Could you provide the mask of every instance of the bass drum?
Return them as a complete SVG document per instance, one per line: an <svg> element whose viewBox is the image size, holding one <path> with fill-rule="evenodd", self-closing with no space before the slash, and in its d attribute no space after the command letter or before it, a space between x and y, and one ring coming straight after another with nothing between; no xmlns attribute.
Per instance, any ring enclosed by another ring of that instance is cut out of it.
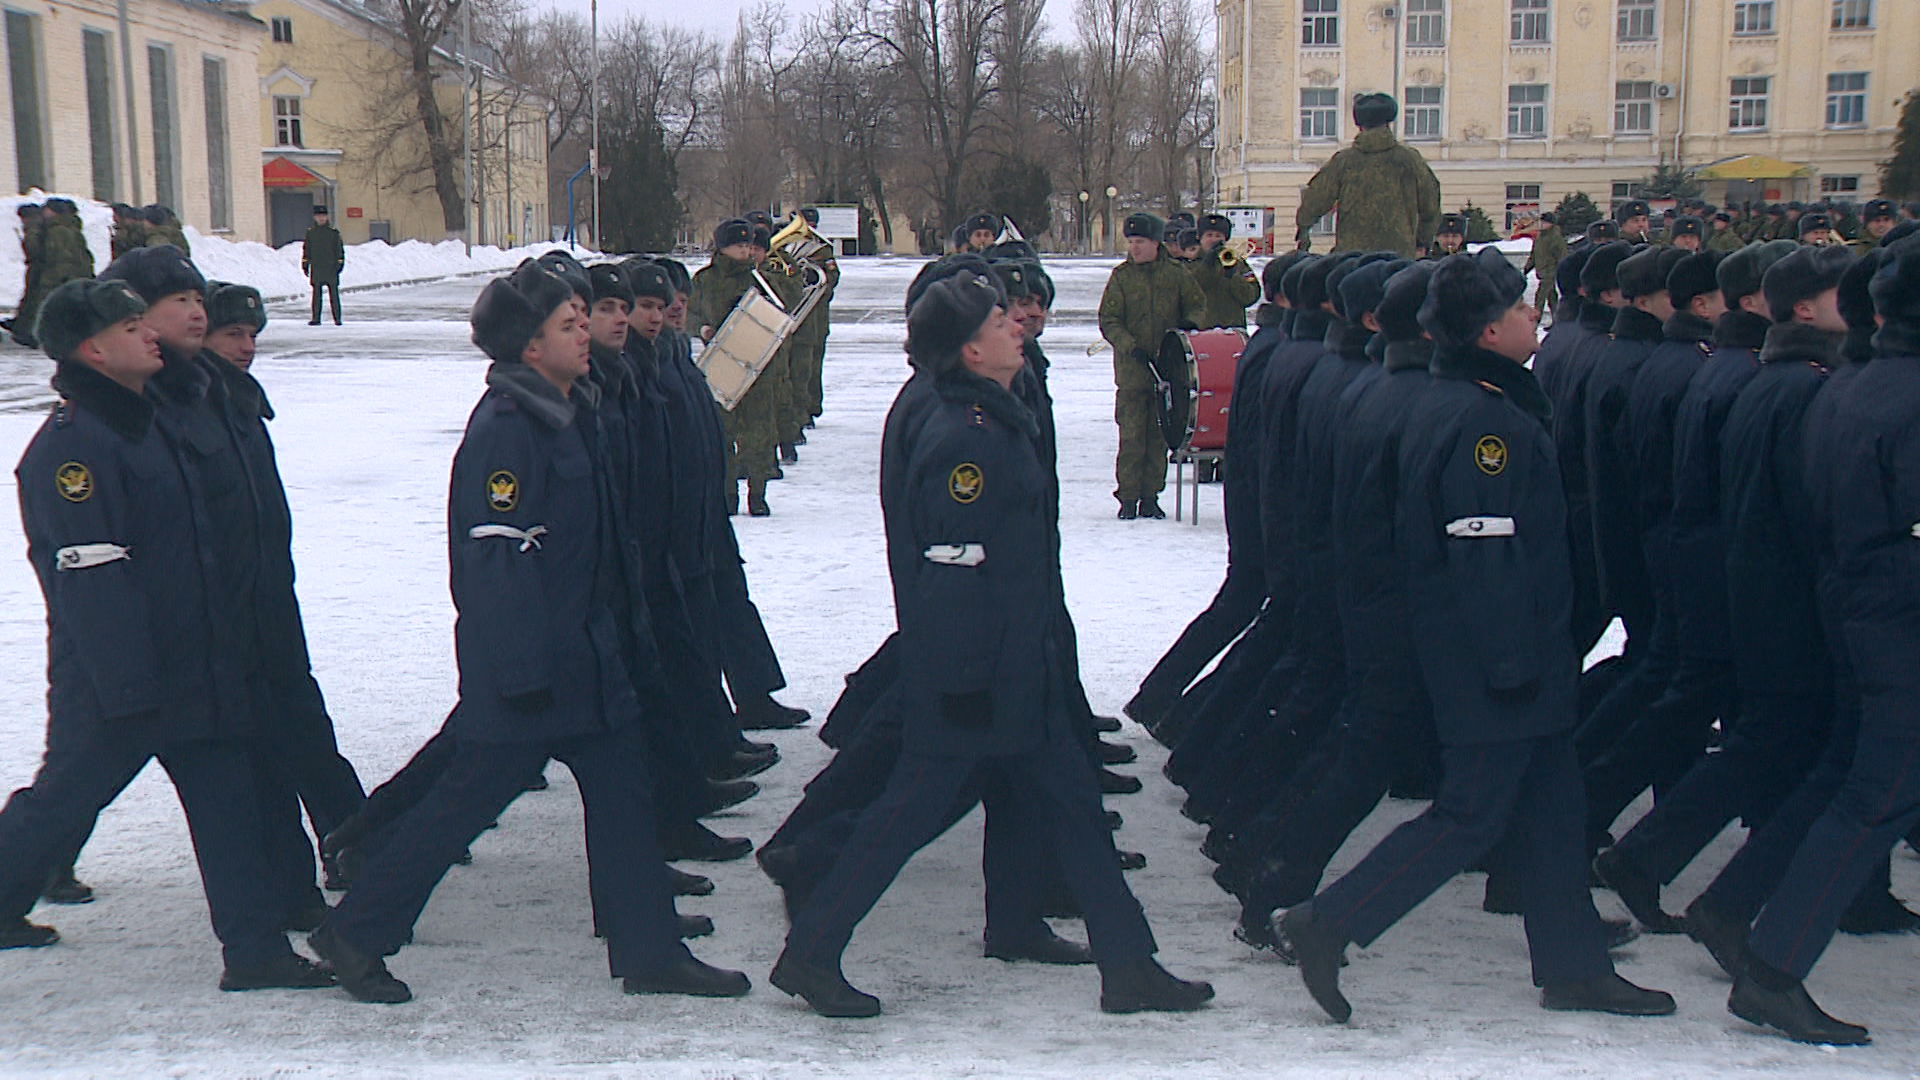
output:
<svg viewBox="0 0 1920 1080"><path fill-rule="evenodd" d="M1170 452L1219 452L1225 449L1235 371L1248 341L1246 332L1235 327L1189 331L1169 331L1162 341L1154 367L1159 389L1159 423Z"/></svg>

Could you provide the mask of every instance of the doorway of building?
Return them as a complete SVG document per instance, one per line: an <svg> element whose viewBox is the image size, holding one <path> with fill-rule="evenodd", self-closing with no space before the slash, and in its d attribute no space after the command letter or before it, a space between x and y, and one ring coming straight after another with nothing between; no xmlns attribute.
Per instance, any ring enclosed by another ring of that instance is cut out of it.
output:
<svg viewBox="0 0 1920 1080"><path fill-rule="evenodd" d="M277 248L289 243L303 240L307 229L313 222L313 208L316 204L316 197L310 190L269 191L270 209L271 245Z"/></svg>

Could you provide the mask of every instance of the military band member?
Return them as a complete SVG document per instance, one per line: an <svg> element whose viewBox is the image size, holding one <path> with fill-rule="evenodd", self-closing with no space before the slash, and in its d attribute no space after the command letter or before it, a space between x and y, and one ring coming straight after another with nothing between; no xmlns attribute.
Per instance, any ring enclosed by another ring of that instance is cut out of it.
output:
<svg viewBox="0 0 1920 1080"><path fill-rule="evenodd" d="M1433 245L1428 249L1427 258L1431 260L1438 260L1465 250L1466 244L1466 216L1459 213L1447 213L1441 215L1436 231Z"/></svg>
<svg viewBox="0 0 1920 1080"><path fill-rule="evenodd" d="M1225 327L1243 329L1247 327L1247 308L1261 298L1261 286L1243 255L1227 246L1232 237L1232 221L1223 215L1215 213L1204 216L1199 234L1199 254L1193 258L1190 269L1206 301L1206 311L1197 324L1202 328Z"/></svg>
<svg viewBox="0 0 1920 1080"><path fill-rule="evenodd" d="M1165 518L1156 496L1164 490L1167 456L1165 440L1157 425L1155 365L1163 338L1169 330L1194 327L1206 310L1206 299L1190 273L1164 253L1164 224L1155 216L1141 211L1126 218L1127 260L1112 272L1098 308L1101 334L1112 347L1116 393L1115 416L1119 429L1115 495L1121 520Z"/></svg>
<svg viewBox="0 0 1920 1080"><path fill-rule="evenodd" d="M730 512L738 513L738 482L743 476L747 484L747 509L751 516L770 515L765 486L777 468L775 457L783 414L791 407L781 370L786 355L783 350L765 370L733 410L722 415L730 445L728 488ZM754 275L760 271L755 245L756 227L739 218L721 223L714 233L712 261L694 276L689 308L690 325L697 326L700 339L708 343L749 289L764 290Z"/></svg>

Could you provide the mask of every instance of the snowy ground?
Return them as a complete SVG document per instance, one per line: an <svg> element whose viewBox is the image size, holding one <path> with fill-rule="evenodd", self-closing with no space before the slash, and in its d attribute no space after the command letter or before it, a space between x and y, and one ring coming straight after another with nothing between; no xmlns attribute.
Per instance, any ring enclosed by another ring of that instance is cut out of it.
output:
<svg viewBox="0 0 1920 1080"><path fill-rule="evenodd" d="M231 1075L1069 1076L1912 1075L1920 1071L1915 940L1838 940L1814 978L1815 994L1838 1015L1872 1026L1876 1046L1832 1053L1759 1035L1724 1012L1727 985L1702 951L1681 938L1644 939L1622 954L1626 976L1676 993L1680 1015L1654 1021L1543 1013L1534 1002L1519 921L1479 913L1479 878L1457 880L1354 962L1345 979L1357 1011L1350 1027L1328 1024L1287 968L1232 941L1233 904L1207 881L1198 828L1178 815L1179 794L1157 774L1165 754L1132 725L1119 737L1140 748L1145 793L1111 801L1127 818L1119 840L1152 860L1130 879L1153 921L1169 968L1216 983L1216 1005L1194 1016L1107 1017L1097 1012L1097 978L1090 970L1018 967L980 958L979 817L922 853L863 927L846 958L851 979L885 999L887 1015L862 1023L820 1019L764 983L785 926L776 893L749 860L713 868L718 894L681 905L720 924L698 954L754 976L751 998L722 1002L622 997L589 930L577 799L565 769L552 767L553 791L523 798L447 879L394 968L419 996L401 1008L358 1005L340 991L219 994L219 968L181 818L162 773L150 769L105 815L80 869L101 895L91 907L39 910L65 937L54 949L0 953L0 1074ZM328 693L344 749L371 783L384 778L439 724L455 692L442 517L447 466L484 370L463 319L477 280L349 296L346 327L306 327L297 306L276 305L256 369L280 412L273 426L295 514L300 586L319 679ZM793 684L781 697L823 715L848 672L891 628L875 482L880 421L904 370L900 297L914 261L847 260L827 366L827 413L786 480L771 488L773 518L737 522L756 595ZM1218 583L1225 549L1216 487L1204 489L1201 524L1113 520L1110 358L1086 354L1105 263L1065 261L1054 268L1062 299L1048 337L1061 426L1066 577L1094 705L1111 714ZM0 790L30 778L43 738L44 616L12 512L0 524ZM786 760L762 779L767 792L716 825L763 841L826 756L809 729L776 735ZM45 359L0 347L0 459L13 460L44 414ZM1339 856L1338 871L1416 806L1389 803ZM1670 895L1684 904L1725 857L1730 835ZM1913 860L1896 858L1896 881L1906 896L1920 894Z"/></svg>

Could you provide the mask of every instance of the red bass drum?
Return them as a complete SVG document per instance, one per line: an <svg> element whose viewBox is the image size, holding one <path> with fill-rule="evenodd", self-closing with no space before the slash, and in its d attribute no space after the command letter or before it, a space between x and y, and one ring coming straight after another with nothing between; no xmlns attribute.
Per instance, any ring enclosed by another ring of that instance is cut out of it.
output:
<svg viewBox="0 0 1920 1080"><path fill-rule="evenodd" d="M1164 337L1154 366L1159 388L1159 424L1170 450L1179 453L1224 451L1226 444L1233 383L1238 362L1248 343L1246 331L1234 327L1188 331L1171 331Z"/></svg>

